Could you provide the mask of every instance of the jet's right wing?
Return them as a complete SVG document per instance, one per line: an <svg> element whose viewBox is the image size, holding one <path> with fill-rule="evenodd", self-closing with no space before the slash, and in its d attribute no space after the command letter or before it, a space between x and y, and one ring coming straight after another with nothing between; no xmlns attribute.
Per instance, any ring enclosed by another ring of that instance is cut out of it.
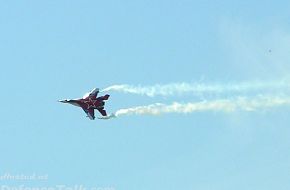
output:
<svg viewBox="0 0 290 190"><path fill-rule="evenodd" d="M89 109L84 109L83 107L84 112L87 114L87 118L88 117L92 120L96 119L95 118L94 111L95 110L91 108Z"/></svg>

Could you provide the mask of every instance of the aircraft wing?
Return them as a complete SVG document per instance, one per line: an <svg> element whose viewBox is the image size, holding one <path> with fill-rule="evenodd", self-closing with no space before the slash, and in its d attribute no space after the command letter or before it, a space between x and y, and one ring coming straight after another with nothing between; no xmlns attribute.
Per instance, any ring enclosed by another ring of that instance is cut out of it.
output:
<svg viewBox="0 0 290 190"><path fill-rule="evenodd" d="M94 109L84 109L83 107L84 112L87 114L87 118L88 117L92 120L96 119L95 118L94 111Z"/></svg>
<svg viewBox="0 0 290 190"><path fill-rule="evenodd" d="M99 92L99 88L94 88L91 92L87 93L83 96L83 99L92 98L92 99L96 99L97 96Z"/></svg>
<svg viewBox="0 0 290 190"><path fill-rule="evenodd" d="M107 116L106 110L103 109L105 108L101 108L97 109L102 115L103 116Z"/></svg>

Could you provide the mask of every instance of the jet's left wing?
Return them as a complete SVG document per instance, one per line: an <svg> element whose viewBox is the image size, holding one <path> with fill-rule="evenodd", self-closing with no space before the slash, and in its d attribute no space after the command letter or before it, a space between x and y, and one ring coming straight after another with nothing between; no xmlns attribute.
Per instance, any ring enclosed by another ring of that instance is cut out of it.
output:
<svg viewBox="0 0 290 190"><path fill-rule="evenodd" d="M87 114L87 118L88 117L92 120L96 119L95 118L94 111L94 109L90 108L92 109L84 109L83 107L84 112Z"/></svg>
<svg viewBox="0 0 290 190"><path fill-rule="evenodd" d="M91 92L87 93L83 96L83 99L92 98L92 99L96 99L97 96L99 92L99 88L94 88Z"/></svg>

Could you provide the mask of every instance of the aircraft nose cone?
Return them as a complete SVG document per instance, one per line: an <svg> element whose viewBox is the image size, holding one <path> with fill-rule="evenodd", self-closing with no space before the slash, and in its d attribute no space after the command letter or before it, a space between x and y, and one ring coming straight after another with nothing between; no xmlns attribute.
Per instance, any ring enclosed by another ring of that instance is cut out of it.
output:
<svg viewBox="0 0 290 190"><path fill-rule="evenodd" d="M59 100L59 102L63 103L67 103L67 100Z"/></svg>

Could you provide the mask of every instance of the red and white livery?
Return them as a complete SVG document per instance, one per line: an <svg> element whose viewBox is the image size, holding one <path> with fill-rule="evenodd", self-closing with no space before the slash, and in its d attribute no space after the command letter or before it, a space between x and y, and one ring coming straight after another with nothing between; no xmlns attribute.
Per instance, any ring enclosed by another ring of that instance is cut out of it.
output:
<svg viewBox="0 0 290 190"><path fill-rule="evenodd" d="M90 92L84 95L84 97L80 99L71 99L61 100L58 102L73 104L71 105L77 106L82 108L87 115L91 120L94 120L95 118L94 110L96 109L100 112L103 117L106 117L107 115L106 111L104 108L105 104L105 100L108 100L110 96L110 95L107 94L104 96L97 97L99 90L97 87Z"/></svg>

